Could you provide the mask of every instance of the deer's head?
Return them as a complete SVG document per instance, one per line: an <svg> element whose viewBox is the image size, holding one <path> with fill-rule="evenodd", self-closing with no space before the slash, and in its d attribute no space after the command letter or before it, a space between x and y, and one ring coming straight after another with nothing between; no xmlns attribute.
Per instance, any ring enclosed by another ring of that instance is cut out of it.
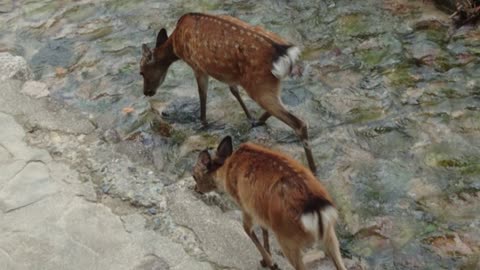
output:
<svg viewBox="0 0 480 270"><path fill-rule="evenodd" d="M142 44L142 57L140 63L140 73L143 77L144 82L143 93L147 96L153 96L158 88L164 81L169 66L175 59L171 45L167 42L168 38L166 29L161 29L158 34L155 47L152 51L146 44Z"/></svg>
<svg viewBox="0 0 480 270"><path fill-rule="evenodd" d="M217 182L215 178L215 172L221 167L222 167L226 159L232 154L233 150L232 140L230 136L227 136L221 141L213 158L209 154L208 150L203 150L199 155L196 163L193 169L193 177L196 183L195 190L200 193L204 193L209 192L217 188Z"/></svg>

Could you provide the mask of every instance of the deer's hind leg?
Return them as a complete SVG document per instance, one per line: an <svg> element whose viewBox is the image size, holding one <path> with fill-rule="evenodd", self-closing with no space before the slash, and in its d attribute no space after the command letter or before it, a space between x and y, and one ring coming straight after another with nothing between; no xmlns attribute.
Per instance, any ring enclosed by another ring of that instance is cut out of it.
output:
<svg viewBox="0 0 480 270"><path fill-rule="evenodd" d="M306 269L302 259L302 251L300 243L293 241L290 239L277 235L277 239L282 251L287 258L290 263L295 269L296 270L304 270Z"/></svg>
<svg viewBox="0 0 480 270"><path fill-rule="evenodd" d="M267 113L277 118L292 128L300 139L303 145L306 155L309 167L314 174L316 173L316 166L313 157L309 142L308 132L306 123L291 113L287 111L280 99L279 94L279 84L272 86L267 86L269 87L256 90L262 94L254 98L260 106L267 111ZM268 119L268 115L264 114L266 119Z"/></svg>
<svg viewBox="0 0 480 270"><path fill-rule="evenodd" d="M346 270L346 268L344 264L341 256L339 244L335 231L334 227L334 223L332 224L328 224L323 239L324 244L326 248L327 253L332 259L335 265L337 270Z"/></svg>
<svg viewBox="0 0 480 270"><path fill-rule="evenodd" d="M229 88L234 97L235 97L240 104L246 115L249 120L249 121L253 122L254 120L251 115L248 109L244 103L242 98L241 97L237 86L230 86Z"/></svg>
<svg viewBox="0 0 480 270"><path fill-rule="evenodd" d="M243 226L245 231L255 245L259 252L261 253L262 257L261 263L263 267L268 267L272 270L279 269L277 265L273 263L270 253L263 247L253 230L253 222L251 216L250 216L244 212L243 215Z"/></svg>
<svg viewBox="0 0 480 270"><path fill-rule="evenodd" d="M206 106L208 87L208 75L200 72L195 72L195 75L197 83L199 95L200 103L200 115L201 121L203 126L207 126L208 124L207 120L206 119Z"/></svg>

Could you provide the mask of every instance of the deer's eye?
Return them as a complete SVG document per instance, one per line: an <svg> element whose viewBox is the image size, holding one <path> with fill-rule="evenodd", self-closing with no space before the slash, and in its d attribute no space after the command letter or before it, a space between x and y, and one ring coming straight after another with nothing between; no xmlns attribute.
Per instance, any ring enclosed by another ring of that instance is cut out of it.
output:
<svg viewBox="0 0 480 270"><path fill-rule="evenodd" d="M144 76L144 73L142 72L138 73L142 76Z"/></svg>

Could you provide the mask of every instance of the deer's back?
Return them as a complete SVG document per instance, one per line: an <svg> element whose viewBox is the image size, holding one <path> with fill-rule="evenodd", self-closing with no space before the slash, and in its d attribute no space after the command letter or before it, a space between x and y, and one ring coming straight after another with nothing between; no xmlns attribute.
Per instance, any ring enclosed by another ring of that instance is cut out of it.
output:
<svg viewBox="0 0 480 270"><path fill-rule="evenodd" d="M275 44L288 44L278 36L259 27L254 27L242 21L229 16L217 16L195 13L191 13L183 16L178 23L174 33L174 50L177 56L189 64L194 70L202 72L229 84L239 84L247 88L249 84L255 85L261 80L269 79L276 80L271 73L272 63L276 56Z"/></svg>
<svg viewBox="0 0 480 270"><path fill-rule="evenodd" d="M299 218L305 211L306 204L314 198L321 198L327 205L333 205L331 198L324 188L308 169L296 161L280 153L272 151L260 146L248 143L242 145L228 160L226 164L226 189L244 210L253 216L259 224L286 233L298 234L298 230L303 230L299 222Z"/></svg>

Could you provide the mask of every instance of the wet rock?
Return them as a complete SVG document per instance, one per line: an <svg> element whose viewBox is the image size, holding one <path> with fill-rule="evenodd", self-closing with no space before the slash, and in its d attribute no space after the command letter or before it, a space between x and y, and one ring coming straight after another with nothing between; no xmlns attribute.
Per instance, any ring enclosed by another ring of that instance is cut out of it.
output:
<svg viewBox="0 0 480 270"><path fill-rule="evenodd" d="M39 49L37 53L32 57L30 62L34 73L39 79L43 75L46 70L46 67L50 66L50 68L56 68L58 67L67 68L74 64L76 60L74 55L73 48L73 42L68 39L60 39L56 40L49 40L45 46Z"/></svg>
<svg viewBox="0 0 480 270"><path fill-rule="evenodd" d="M198 99L193 97L191 98L183 98L174 100L168 104L162 112L162 116L167 119L179 123L193 123L198 121L200 113L200 105Z"/></svg>
<svg viewBox="0 0 480 270"><path fill-rule="evenodd" d="M313 96L313 94L307 89L301 86L298 86L294 84L286 84L282 93L281 97L284 104L294 107L305 103L306 100L310 100Z"/></svg>
<svg viewBox="0 0 480 270"><path fill-rule="evenodd" d="M28 81L24 83L24 84L21 91L23 93L34 98L39 98L48 96L49 94L48 86L44 83L36 81Z"/></svg>
<svg viewBox="0 0 480 270"><path fill-rule="evenodd" d="M109 24L109 20L106 18L102 19L95 19L86 23L79 25L79 30L78 28L77 34L88 40L95 40L109 35L109 34L113 32L113 27Z"/></svg>
<svg viewBox="0 0 480 270"><path fill-rule="evenodd" d="M424 92L424 89L419 88L415 88L409 87L402 96L402 102L406 104L414 105L418 105L419 104L419 100L422 96Z"/></svg>
<svg viewBox="0 0 480 270"><path fill-rule="evenodd" d="M17 80L26 81L32 79L33 75L26 62L25 59L19 56L15 56L7 52L0 52L0 81L2 80L13 79Z"/></svg>

